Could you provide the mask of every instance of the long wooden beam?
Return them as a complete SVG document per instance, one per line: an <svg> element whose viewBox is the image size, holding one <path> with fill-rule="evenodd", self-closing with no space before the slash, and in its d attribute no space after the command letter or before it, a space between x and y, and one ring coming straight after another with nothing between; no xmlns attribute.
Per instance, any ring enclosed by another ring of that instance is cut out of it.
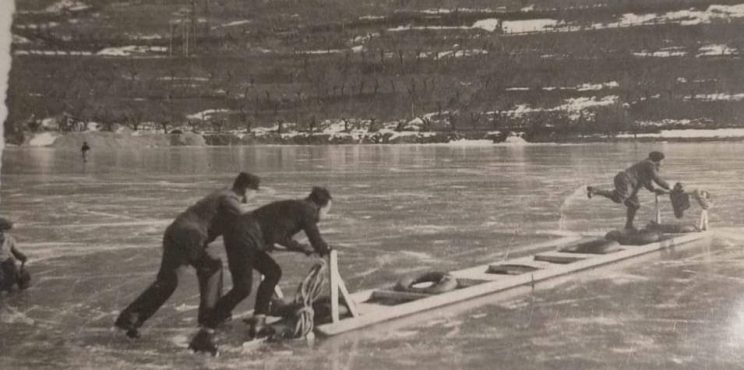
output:
<svg viewBox="0 0 744 370"><path fill-rule="evenodd" d="M517 288L532 285L576 272L592 269L653 252L658 250L670 248L706 238L709 233L703 232L675 236L670 239L642 246L630 246L626 249L613 253L601 255L566 264L558 264L542 269L518 275L505 275L500 279L490 281L445 293L391 306L374 305L366 303L359 306L367 308L357 317L347 318L334 323L324 324L315 329L321 335L331 336L358 329L378 323L406 316L474 298L508 291ZM354 298L371 296L370 290L352 294ZM483 272L489 265L482 265ZM458 272L452 272L456 277Z"/></svg>

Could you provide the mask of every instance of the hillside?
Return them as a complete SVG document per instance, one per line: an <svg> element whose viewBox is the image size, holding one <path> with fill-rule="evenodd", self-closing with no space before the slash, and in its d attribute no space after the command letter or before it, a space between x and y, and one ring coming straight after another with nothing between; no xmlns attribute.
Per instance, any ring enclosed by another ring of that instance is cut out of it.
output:
<svg viewBox="0 0 744 370"><path fill-rule="evenodd" d="M151 127L220 131L291 125L312 133L326 120L366 122L368 131L396 124L400 128L416 118L422 131L525 131L530 140L558 140L567 135L639 133L671 128L743 127L744 78L740 54L744 44L744 1L613 0L600 3L588 0L518 1L353 1L161 0L157 1L35 0L18 3L13 26L13 60L8 98L9 116L5 123L7 139L20 142L22 130L37 129L43 118L64 116L60 130L74 130L74 121L96 121L105 128L119 122L136 130Z"/></svg>

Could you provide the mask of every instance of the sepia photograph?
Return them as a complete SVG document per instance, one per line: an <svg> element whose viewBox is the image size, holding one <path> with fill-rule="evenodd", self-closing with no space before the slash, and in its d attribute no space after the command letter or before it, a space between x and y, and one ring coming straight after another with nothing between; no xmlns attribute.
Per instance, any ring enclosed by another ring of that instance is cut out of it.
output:
<svg viewBox="0 0 744 370"><path fill-rule="evenodd" d="M0 343L0 369L326 369L330 370L489 369L744 369L744 219L744 127L744 0L5 0L0 3Z"/></svg>

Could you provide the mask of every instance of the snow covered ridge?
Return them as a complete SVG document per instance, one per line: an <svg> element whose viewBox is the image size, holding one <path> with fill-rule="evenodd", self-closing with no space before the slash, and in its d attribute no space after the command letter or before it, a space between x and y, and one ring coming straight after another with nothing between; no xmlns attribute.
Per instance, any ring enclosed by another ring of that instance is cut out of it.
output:
<svg viewBox="0 0 744 370"><path fill-rule="evenodd" d="M239 26L247 24L252 23L252 20L246 20L239 20L230 22L217 26L212 27L212 29L215 29L219 27L225 28Z"/></svg>
<svg viewBox="0 0 744 370"><path fill-rule="evenodd" d="M562 91L578 91L582 92L589 91L599 91L605 89L611 89L618 88L620 84L615 81L608 81L610 82L598 83L584 83L580 85L572 87L561 87L549 86L539 88L545 91L553 91L557 90ZM528 87L510 87L505 89L505 91L529 91L532 89Z"/></svg>
<svg viewBox="0 0 744 370"><path fill-rule="evenodd" d="M44 132L34 136L28 143L29 146L38 147L51 146L56 140L59 135L58 134L54 134L50 132Z"/></svg>
<svg viewBox="0 0 744 370"><path fill-rule="evenodd" d="M111 47L105 48L96 53L96 55L105 56L129 56L142 55L150 53L167 53L167 47L155 46L129 45L131 46L115 47Z"/></svg>
<svg viewBox="0 0 744 370"><path fill-rule="evenodd" d="M697 50L696 57L734 56L739 54L738 49L730 47L724 44L711 44L702 46ZM681 57L690 54L682 47L668 47L655 51L649 51L645 50L638 52L634 52L633 55L640 57Z"/></svg>
<svg viewBox="0 0 744 370"><path fill-rule="evenodd" d="M718 93L713 94L696 94L692 96L688 96L683 99L686 101L693 101L691 100L700 101L740 101L744 100L744 93L732 94Z"/></svg>
<svg viewBox="0 0 744 370"><path fill-rule="evenodd" d="M519 117L531 114L543 112L548 112L565 111L570 119L576 120L581 117L582 112L591 108L614 105L619 103L619 97L615 95L608 95L600 98L594 97L583 97L566 99L564 104L559 105L552 108L534 108L527 104L520 104L511 110L504 111L501 113L514 117ZM495 112L488 112L492 114Z"/></svg>
<svg viewBox="0 0 744 370"><path fill-rule="evenodd" d="M94 54L88 51L78 51L56 50L15 50L12 55L34 55L57 56L89 56Z"/></svg>
<svg viewBox="0 0 744 370"><path fill-rule="evenodd" d="M73 0L62 0L48 6L42 10L18 10L17 12L20 14L39 14L52 13L73 12L77 12L87 10L91 8L91 6L81 1Z"/></svg>
<svg viewBox="0 0 744 370"><path fill-rule="evenodd" d="M86 4L81 1L71 0L62 0L49 6L44 11L53 13L65 11L74 12L79 11L86 10L90 8L90 6Z"/></svg>
<svg viewBox="0 0 744 370"><path fill-rule="evenodd" d="M666 47L668 48L663 48L657 51L648 51L644 50L639 52L634 52L633 55L640 57L659 57L663 58L670 57L679 57L687 55L687 52L681 47Z"/></svg>
<svg viewBox="0 0 744 370"><path fill-rule="evenodd" d="M32 42L28 39L24 37L17 35L12 35L12 43L17 45L22 44L27 44Z"/></svg>
<svg viewBox="0 0 744 370"><path fill-rule="evenodd" d="M705 139L728 138L744 138L744 128L729 128L727 129L690 129L668 130L663 130L658 133L649 133L633 135L634 134L626 134L616 135L620 138L645 138L668 139Z"/></svg>
<svg viewBox="0 0 744 370"><path fill-rule="evenodd" d="M194 120L206 120L214 116L222 114L228 114L233 111L226 109L208 109L206 110L189 115L186 116L187 119Z"/></svg>
<svg viewBox="0 0 744 370"><path fill-rule="evenodd" d="M735 5L712 5L702 11L691 9L692 10L674 11L657 14L658 13L641 14L627 13L620 16L616 22L596 23L589 25L573 25L562 20L543 18L509 21L498 18L487 18L479 20L470 26L444 26L424 27L402 26L388 29L388 31L397 32L413 30L484 30L490 32L501 32L507 34L517 34L537 32L568 32L629 27L659 24L677 24L685 26L708 24L718 20L731 20L744 17L744 4Z"/></svg>
<svg viewBox="0 0 744 370"><path fill-rule="evenodd" d="M738 55L739 53L737 49L729 47L723 44L709 44L711 45L706 45L700 48L698 51L697 57L708 56Z"/></svg>
<svg viewBox="0 0 744 370"><path fill-rule="evenodd" d="M38 24L15 24L14 27L18 29L26 30L27 29L32 30L43 29L47 29L60 26L58 22L51 21L49 22Z"/></svg>

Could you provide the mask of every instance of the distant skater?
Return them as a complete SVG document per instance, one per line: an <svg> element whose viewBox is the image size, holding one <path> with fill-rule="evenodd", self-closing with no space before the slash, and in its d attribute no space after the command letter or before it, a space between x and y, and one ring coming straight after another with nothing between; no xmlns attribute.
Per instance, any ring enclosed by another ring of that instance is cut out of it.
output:
<svg viewBox="0 0 744 370"><path fill-rule="evenodd" d="M659 173L662 161L665 157L663 153L656 151L652 151L647 158L618 173L614 178L614 190L601 190L591 186L587 186L587 195L589 199L594 195L599 195L607 198L616 203L623 203L627 208L625 229L631 230L635 230L634 223L634 219L640 204L637 194L641 187L645 187L648 190L657 194L663 194L668 193L670 187L668 183L659 177ZM653 182L662 188L654 188Z"/></svg>
<svg viewBox="0 0 744 370"><path fill-rule="evenodd" d="M196 269L200 292L200 304L198 314L198 324L203 324L206 319L212 316L211 311L221 295L222 275L222 262L220 258L209 255L206 250L208 244L222 234L243 211L240 204L245 203L259 187L260 178L252 174L241 172L235 179L231 189L218 190L205 197L179 215L166 229L163 240L163 248L161 264L156 279L138 298L122 311L116 320L115 326L125 331L130 338L139 338L138 328L159 309L172 294L178 285L179 275L191 265Z"/></svg>
<svg viewBox="0 0 744 370"><path fill-rule="evenodd" d="M81 150L83 162L87 162L87 157L88 153L91 149L86 140L82 145Z"/></svg>

